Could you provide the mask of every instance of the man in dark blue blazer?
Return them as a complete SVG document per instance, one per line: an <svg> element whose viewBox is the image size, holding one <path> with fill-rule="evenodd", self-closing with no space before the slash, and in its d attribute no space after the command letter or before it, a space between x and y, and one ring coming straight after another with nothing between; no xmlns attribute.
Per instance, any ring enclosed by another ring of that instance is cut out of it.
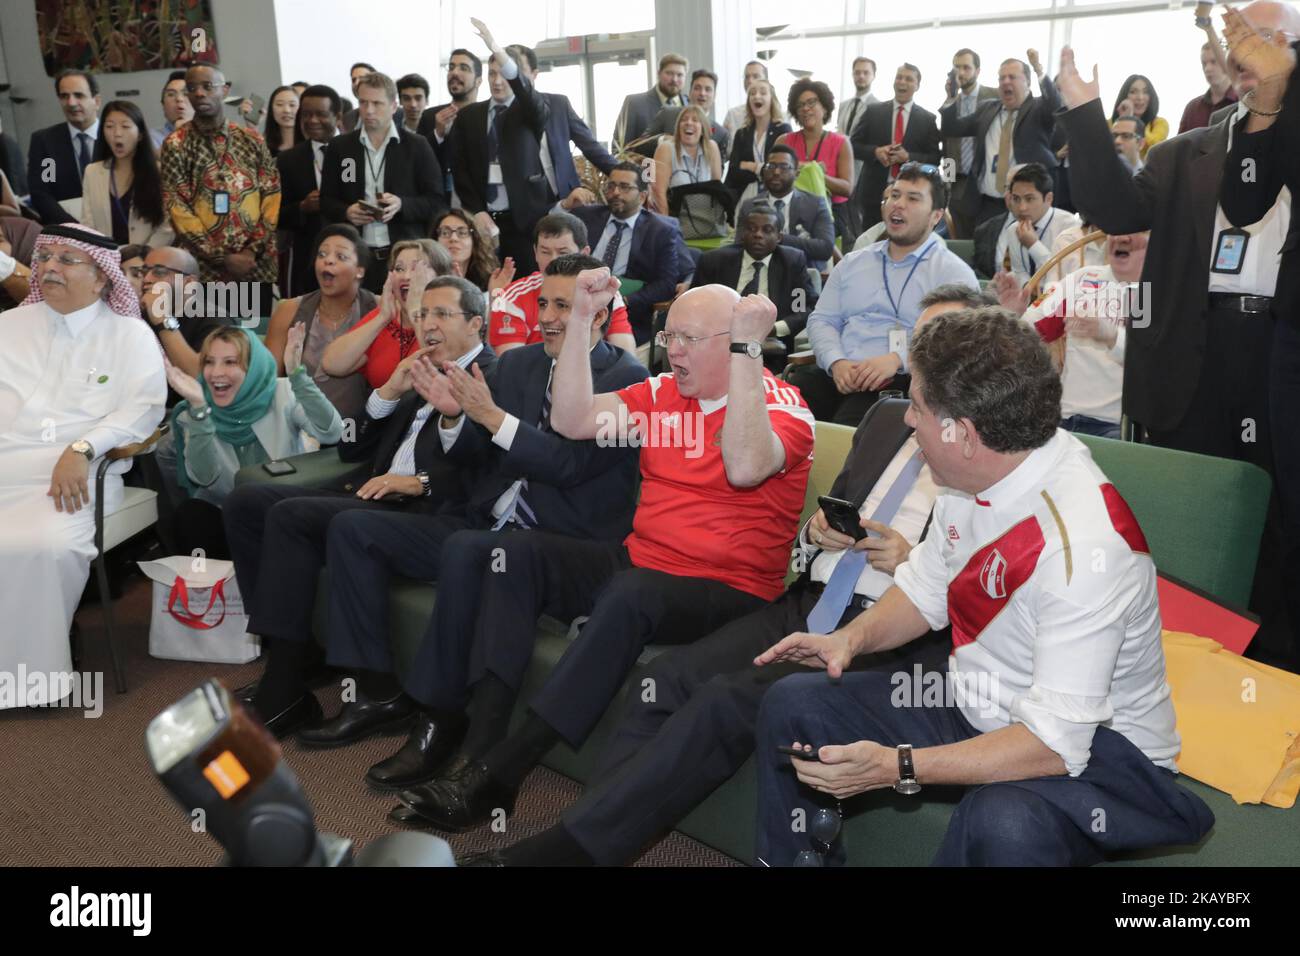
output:
<svg viewBox="0 0 1300 956"><path fill-rule="evenodd" d="M467 721L457 708L437 709L433 705L464 701L482 578L492 564L504 534L555 534L619 542L630 532L638 477L638 449L563 438L550 428L550 379L554 361L565 339L567 307L579 272L601 266L593 257L577 254L558 257L548 266L538 297L544 342L503 353L489 377L452 368L443 376L421 361L415 365L416 387L439 415L440 452L457 466L470 491L467 505L429 517L358 511L344 516L329 529L328 561L331 573L328 662L357 671L359 694L334 717L302 729L299 740L310 746L340 746L419 715L410 739L396 755L370 769L366 780L381 789L400 789L431 778L459 744ZM439 581L439 597L418 656L399 684L388 643L388 585L393 574L420 581ZM613 390L644 380L649 374L631 355L602 341L608 313L593 324L590 357L594 388Z"/></svg>
<svg viewBox="0 0 1300 956"><path fill-rule="evenodd" d="M563 198L582 185L570 149L570 143L577 147L584 157L603 173L608 174L618 162L596 138L588 126L576 112L566 95L544 92L540 94L550 105L546 126L545 142L556 178L556 194ZM506 49L518 62L522 73L532 84L536 84L538 64L536 53L532 48L521 44L510 44Z"/></svg>
<svg viewBox="0 0 1300 956"><path fill-rule="evenodd" d="M629 318L637 343L642 344L650 338L654 303L672 300L679 279L684 271L692 271L680 259L686 249L677 220L643 209L647 187L638 164L622 161L609 173L605 183L606 205L577 206L568 210L586 225L594 256L610 268L614 275L643 282L641 288L625 296Z"/></svg>
<svg viewBox="0 0 1300 956"><path fill-rule="evenodd" d="M442 455L437 416L413 387L411 369L417 357L427 353L446 362L490 371L495 358L482 339L488 307L483 293L462 277L441 277L431 281L420 297L419 325L421 350L399 364L387 382L369 396L353 437L346 436L337 451L339 459L357 466L325 488L308 488L289 482L250 483L236 488L222 505L227 536L246 608L256 623L256 633L272 641L267 670L251 702L272 732L281 737L307 720L321 718L320 708L306 688L306 671L313 643L312 616L319 573L326 563L326 539L337 518L357 509L403 515L432 514L450 506L463 507L467 490L457 466Z"/></svg>
<svg viewBox="0 0 1300 956"><path fill-rule="evenodd" d="M84 71L70 69L61 71L55 78L55 87L66 121L34 132L30 139L27 176L32 206L40 215L45 225L77 221L78 217L67 211L60 202L82 197L82 174L92 160L99 129L98 113L102 103L94 75Z"/></svg>

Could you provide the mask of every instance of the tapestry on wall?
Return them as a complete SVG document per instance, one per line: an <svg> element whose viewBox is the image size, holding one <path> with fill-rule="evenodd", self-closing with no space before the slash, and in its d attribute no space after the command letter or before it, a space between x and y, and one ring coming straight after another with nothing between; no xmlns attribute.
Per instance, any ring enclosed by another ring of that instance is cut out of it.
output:
<svg viewBox="0 0 1300 956"><path fill-rule="evenodd" d="M218 63L210 0L35 0L40 46L47 73L52 76L63 68L78 68L97 73L131 72L181 68L198 63Z"/></svg>

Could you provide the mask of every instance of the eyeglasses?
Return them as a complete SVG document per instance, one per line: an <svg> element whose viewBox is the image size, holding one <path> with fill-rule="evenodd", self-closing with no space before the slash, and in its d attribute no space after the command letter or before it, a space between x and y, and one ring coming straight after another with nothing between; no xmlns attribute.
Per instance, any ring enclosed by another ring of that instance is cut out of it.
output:
<svg viewBox="0 0 1300 956"><path fill-rule="evenodd" d="M131 267L124 267L123 271L130 279L139 279L144 277L148 271L146 267L142 266L133 266Z"/></svg>
<svg viewBox="0 0 1300 956"><path fill-rule="evenodd" d="M639 186L634 183L624 183L607 180L604 184L604 191L609 192L633 193L639 191Z"/></svg>
<svg viewBox="0 0 1300 956"><path fill-rule="evenodd" d="M217 84L210 82L203 82L199 83L186 83L186 91L191 94L206 93L211 93L215 91L224 89L227 84Z"/></svg>
<svg viewBox="0 0 1300 956"><path fill-rule="evenodd" d="M469 315L473 313L465 311L455 311L442 308L427 309L421 308L411 311L411 317L416 320L422 320L426 318L431 318L440 322L454 316Z"/></svg>
<svg viewBox="0 0 1300 956"><path fill-rule="evenodd" d="M795 867L823 867L839 836L842 828L842 810L838 800L835 809L823 807L813 813L808 825L808 833L813 849L799 852L794 862Z"/></svg>
<svg viewBox="0 0 1300 956"><path fill-rule="evenodd" d="M178 275L190 275L194 274L181 270L175 269L159 264L154 264L156 265L143 267L145 272L155 278L164 279L173 274Z"/></svg>
<svg viewBox="0 0 1300 956"><path fill-rule="evenodd" d="M462 240L470 238L471 233L469 229L465 227L453 228L445 227L439 229L437 233L437 238L442 239L460 239Z"/></svg>
<svg viewBox="0 0 1300 956"><path fill-rule="evenodd" d="M1112 133L1113 138L1125 140L1132 140L1137 138L1137 134L1133 132L1116 131Z"/></svg>
<svg viewBox="0 0 1300 956"><path fill-rule="evenodd" d="M88 259L77 259L65 253L56 256L49 252L42 250L33 255L33 260L41 264L45 264L53 259L57 259L60 264L66 267L72 267L89 264L92 261Z"/></svg>
<svg viewBox="0 0 1300 956"><path fill-rule="evenodd" d="M788 162L781 162L777 163L767 162L762 165L761 169L762 171L773 170L785 170L794 171L794 166Z"/></svg>
<svg viewBox="0 0 1300 956"><path fill-rule="evenodd" d="M819 98L814 97L812 98L799 101L796 105L798 110L802 110L809 109L820 106L821 102Z"/></svg>
<svg viewBox="0 0 1300 956"><path fill-rule="evenodd" d="M689 336L680 333L662 330L655 334L655 341L658 346L667 349L675 341L681 348L690 348L707 339L730 334L730 330L699 337Z"/></svg>

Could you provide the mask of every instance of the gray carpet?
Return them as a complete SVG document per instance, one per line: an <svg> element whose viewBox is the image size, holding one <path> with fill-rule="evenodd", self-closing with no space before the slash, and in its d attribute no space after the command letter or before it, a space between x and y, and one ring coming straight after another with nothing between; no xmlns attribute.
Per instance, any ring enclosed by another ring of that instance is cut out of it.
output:
<svg viewBox="0 0 1300 956"><path fill-rule="evenodd" d="M98 603L86 602L78 614L86 669L104 673L103 714L87 720L79 710L0 710L0 833L0 866L203 866L218 862L221 850L210 837L191 831L190 821L156 780L145 755L144 731L151 718L209 677L218 677L234 688L260 674L261 663L240 666L195 664L153 659L147 653L149 582L133 576L115 606L119 649L125 656L129 693L115 694ZM362 780L367 767L395 751L402 737L388 737L337 750L312 752L286 740L283 759L297 776L313 806L320 829L351 838L357 848L397 828L384 818L397 799L371 791ZM457 855L509 845L554 823L580 792L579 784L551 771L539 768L529 776L503 832L494 832L490 824L448 839ZM736 866L736 861L675 832L644 853L638 866ZM327 713L334 708L321 694Z"/></svg>

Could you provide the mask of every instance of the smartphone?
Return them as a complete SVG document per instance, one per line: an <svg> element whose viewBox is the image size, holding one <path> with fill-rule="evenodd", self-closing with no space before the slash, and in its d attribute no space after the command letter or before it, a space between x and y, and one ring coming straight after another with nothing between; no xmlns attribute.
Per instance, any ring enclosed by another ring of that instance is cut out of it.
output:
<svg viewBox="0 0 1300 956"><path fill-rule="evenodd" d="M820 748L815 748L811 751L806 751L802 749L788 746L778 746L776 749L781 753L800 759L811 761L820 762L818 754Z"/></svg>
<svg viewBox="0 0 1300 956"><path fill-rule="evenodd" d="M382 217L385 211L383 207L362 198L356 202L361 208L377 218Z"/></svg>
<svg viewBox="0 0 1300 956"><path fill-rule="evenodd" d="M860 519L857 509L849 502L844 500L827 496L819 496L818 501L826 518L828 525L833 529L852 538L856 541L862 540L869 533L860 524Z"/></svg>
<svg viewBox="0 0 1300 956"><path fill-rule="evenodd" d="M297 469L290 462L282 460L273 460L263 464L264 470L269 474L277 477L296 473Z"/></svg>

